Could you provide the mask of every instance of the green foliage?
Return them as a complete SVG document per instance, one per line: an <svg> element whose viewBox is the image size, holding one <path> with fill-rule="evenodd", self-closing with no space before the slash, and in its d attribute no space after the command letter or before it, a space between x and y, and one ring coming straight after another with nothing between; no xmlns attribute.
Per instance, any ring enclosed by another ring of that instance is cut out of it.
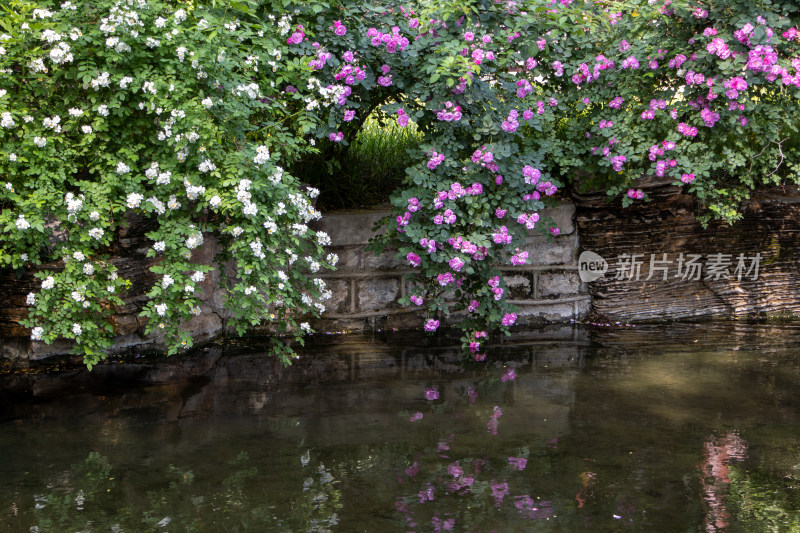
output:
<svg viewBox="0 0 800 533"><path fill-rule="evenodd" d="M360 128L355 139L344 152L335 154L335 158L326 160L324 153L312 154L297 162L292 168L295 175L304 182L310 184L321 191L317 206L323 211L333 209L368 207L388 202L391 194L402 185L406 170L413 162L406 152L418 146L423 137L413 124L403 128L387 117L372 113Z"/></svg>
<svg viewBox="0 0 800 533"><path fill-rule="evenodd" d="M0 193L0 266L17 269L51 263L52 293L37 298L28 324L35 339L73 338L91 365L109 345L112 329L106 325L125 282L117 280L111 258L116 231L132 210L155 220L153 257L161 259L152 269L160 277L141 313L152 331L162 331L173 352L192 341L181 326L200 310L195 291L212 267L195 262L195 250L210 236L222 246L216 265L233 264L219 272L236 332L267 319L299 335L296 313L321 310L325 286L304 276L334 263L321 258L326 236L317 236L304 225L317 215L295 179L278 167L316 151L328 169L350 158L368 159L370 117L383 117L409 133L396 153L370 165L405 169L404 187L391 198L397 216L378 246L392 244L419 270L414 291L402 302L428 306L428 331L437 329L440 317L458 311L466 345L476 353L488 328L509 326L517 319L497 267L529 260L525 241L530 231L557 234L538 214L579 171L582 185L600 187L627 206L645 198L637 180L655 174L697 196L705 216L737 221L739 204L756 188L799 182L800 60L797 2L658 0L555 3L550 0L409 2L336 0L179 3L137 0L65 3L13 1L3 22L0 95L0 170L8 184Z"/></svg>
<svg viewBox="0 0 800 533"><path fill-rule="evenodd" d="M211 280L202 285L215 266L200 262L198 252L206 239L216 240L231 328L239 331L263 320L273 320L279 328L301 337L309 325L296 323L297 316L324 308L317 300L329 295L320 279L315 281L302 274L330 266L321 247L329 239L308 229L307 222L319 216L297 180L279 166L309 149L298 131L309 124L308 118L295 122L290 105L280 97L279 83L294 82L306 67L298 62L286 61L286 46L266 14L273 6L249 2L189 3L162 1L35 2L12 0L2 18L0 68L5 73L0 83L0 173L6 185L0 190L0 268L40 268L41 292L27 297L32 311L24 324L32 329L32 339L50 343L59 338L75 339L75 349L90 367L104 357L113 337L112 316L128 285L109 258L118 245L117 232L135 212L153 223L147 237L155 243L147 253L157 261L151 270L158 276L141 311L149 332L161 332L171 354L193 343L184 325L201 311L199 291L212 289Z"/></svg>
<svg viewBox="0 0 800 533"><path fill-rule="evenodd" d="M375 249L394 244L417 270L414 292L401 302L426 306L430 316L425 329L436 330L440 317L458 311L466 345L476 352L487 328L509 326L516 318L497 266L523 264L529 259L525 244L529 230L558 233L540 220L538 212L554 198L562 184L580 174L577 186L600 187L627 206L646 198L636 185L643 176L657 175L697 196L705 218L739 219L738 206L754 188L798 182L797 164L800 146L794 133L800 121L796 3L707 2L705 6L689 0L615 2L481 1L398 4L390 0L368 4L345 0L334 2L291 3L300 25L289 53L304 57L313 71L305 88L307 108L319 117L313 132L329 162L344 152L374 108L395 119L402 128L409 120L423 136L418 145L406 151L414 163L408 166L404 188L391 198L397 215Z"/></svg>

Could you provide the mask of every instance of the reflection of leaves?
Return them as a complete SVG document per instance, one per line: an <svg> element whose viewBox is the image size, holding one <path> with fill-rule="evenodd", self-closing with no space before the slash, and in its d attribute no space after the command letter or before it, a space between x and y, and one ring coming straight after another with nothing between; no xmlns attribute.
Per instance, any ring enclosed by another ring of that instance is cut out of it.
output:
<svg viewBox="0 0 800 533"><path fill-rule="evenodd" d="M245 467L250 461L249 455L244 450L238 454L236 458L227 463L232 467L243 467L233 472L228 478L223 481L223 486L229 491L236 491L242 493L245 491L245 485L248 480L254 477L258 474L258 468L254 466L250 467Z"/></svg>
<svg viewBox="0 0 800 533"><path fill-rule="evenodd" d="M301 495L295 500L293 521L297 521L306 531L325 532L331 531L339 522L338 513L343 507L341 490L339 488L340 484L329 468L321 464L317 468L316 473L305 479Z"/></svg>
<svg viewBox="0 0 800 533"><path fill-rule="evenodd" d="M93 531L133 531L154 533L176 529L185 532L228 531L278 531L285 533L296 531L328 532L335 529L343 506L340 479L343 475L337 466L329 469L319 463L311 472L310 490L304 492L299 484L291 484L297 492L297 497L293 497L291 515L279 518L273 501L275 492L259 492L261 486L258 469L245 451L228 460L219 462L226 467L224 477L213 477L214 469L205 470L187 469L175 464L147 472L148 478L155 481L145 498L136 499L136 493L123 496L115 491L113 468L107 457L93 452L81 463L47 481L47 489L38 494L22 512L33 516L23 530L34 524L41 533L87 530L87 523ZM355 462L373 465L375 450L365 447ZM405 448L389 455L401 456L409 451ZM341 466L346 472L352 466ZM205 494L198 489L209 488Z"/></svg>
<svg viewBox="0 0 800 533"><path fill-rule="evenodd" d="M58 479L48 485L49 490L35 497L34 512L36 524L41 532L52 531L69 531L83 529L87 520L85 512L90 511L99 519L107 518L108 512L106 503L111 501L110 493L114 486L114 479L111 474L112 470L107 458L96 452L91 452L83 462L74 465Z"/></svg>
<svg viewBox="0 0 800 533"><path fill-rule="evenodd" d="M189 485L194 481L194 475L191 470L185 471L178 468L173 465L169 465L169 473L170 475L178 477L179 481L177 483ZM176 484L176 481L172 481L169 487L173 488Z"/></svg>
<svg viewBox="0 0 800 533"><path fill-rule="evenodd" d="M787 476L759 470L748 471L738 466L731 465L730 472L729 502L731 506L738 509L737 515L745 530L752 531L795 532L800 530L800 479L792 475Z"/></svg>
<svg viewBox="0 0 800 533"><path fill-rule="evenodd" d="M91 452L84 462L85 471L84 472L84 476L87 480L98 481L104 481L110 478L111 466L106 457L97 452Z"/></svg>

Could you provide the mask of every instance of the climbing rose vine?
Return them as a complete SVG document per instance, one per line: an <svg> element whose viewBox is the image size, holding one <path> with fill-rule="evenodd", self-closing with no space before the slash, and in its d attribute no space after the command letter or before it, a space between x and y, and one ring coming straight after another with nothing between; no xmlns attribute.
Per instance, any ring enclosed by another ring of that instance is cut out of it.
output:
<svg viewBox="0 0 800 533"><path fill-rule="evenodd" d="M41 2L13 1L0 23L0 175L4 181L0 190L0 268L22 270L39 266L40 289L28 295L30 338L49 343L59 338L71 339L90 367L103 357L112 341L114 307L122 305L127 283L111 256L119 244L118 228L135 223L146 224L155 279L141 313L149 332L160 332L172 352L193 342L183 325L202 311L198 293L209 288L212 275L221 277L231 326L239 331L266 320L300 337L311 328L296 321L302 313L320 313L330 292L314 273L336 262L322 250L329 239L306 225L320 216L311 203L316 191L305 189L281 167L306 148L295 129L304 125L304 119L291 119L278 91L302 69L285 64L286 44L264 8L140 0ZM196 259L201 247L210 238L219 244L218 269ZM292 352L279 343L275 351L287 361Z"/></svg>
<svg viewBox="0 0 800 533"><path fill-rule="evenodd" d="M152 329L163 328L171 345L191 342L179 327L198 307L193 291L212 267L192 263L193 250L212 236L224 246L219 260L235 262L235 278L225 283L235 324L240 328L269 318L302 334L288 310L321 311L325 285L305 275L334 264L319 247L327 241L304 225L317 215L297 182L278 165L312 149L330 158L342 156L370 114L423 132L403 188L392 197L395 213L377 247L392 245L417 274L403 303L428 310L424 328L434 332L448 314L465 330L464 345L478 360L489 331L513 326L518 318L499 267L523 265L532 259L526 240L532 231L556 238L561 230L542 218L541 209L559 198L564 185L600 189L627 205L648 200L637 181L653 174L695 194L706 218L738 219L737 205L755 188L797 182L800 69L797 2L682 0L585 1L573 0L468 0L432 2L279 1L170 3L150 1L37 3L16 2L0 40L0 65L7 75L0 83L0 170L8 180L2 198L0 264L18 269L61 258L56 267L41 271L42 291L29 295L33 339L73 338L91 361L108 345L113 328L107 318L125 284L109 259L117 229L133 211L155 220L150 254L163 259L152 268L159 277L142 312Z"/></svg>
<svg viewBox="0 0 800 533"><path fill-rule="evenodd" d="M412 291L401 302L427 309L426 331L436 331L444 315L456 313L465 346L481 360L480 346L490 329L511 327L518 318L498 267L524 265L532 258L525 241L532 231L555 237L561 232L540 213L570 180L575 187L601 188L627 205L648 199L636 182L654 174L693 192L705 210L702 216L737 220L737 205L755 187L798 182L798 143L800 66L797 2L779 2L769 6L742 1L657 0L626 2L605 1L501 0L399 3L319 2L303 5L293 23L290 53L306 60L313 71L305 87L307 109L319 115L316 137L330 142L326 149L331 156L344 152L365 118L376 110L402 128L413 121L425 138L410 155L418 162L408 169L404 188L391 199L396 211L380 244L394 244L407 265L417 270Z"/></svg>

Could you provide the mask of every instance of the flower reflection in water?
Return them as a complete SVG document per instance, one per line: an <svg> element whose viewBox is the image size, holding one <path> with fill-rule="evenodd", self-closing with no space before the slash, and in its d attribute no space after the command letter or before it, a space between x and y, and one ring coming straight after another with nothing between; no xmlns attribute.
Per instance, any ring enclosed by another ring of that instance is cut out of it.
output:
<svg viewBox="0 0 800 533"><path fill-rule="evenodd" d="M498 406L494 406L493 412L487 424L487 430L493 435L497 435L498 427L499 423L499 419L503 414L502 409Z"/></svg>
<svg viewBox="0 0 800 533"><path fill-rule="evenodd" d="M515 385L516 375L513 367L505 366L488 383L474 383L461 389L461 394L453 394L436 386L426 386L424 393L427 401L438 399L441 390L450 400L431 409L438 435L425 435L428 444L423 446L424 451L399 470L399 484L412 483L413 492L396 497L395 510L402 515L407 530L418 532L429 531L438 532L454 530L475 531L492 530L513 516L526 520L550 519L555 516L552 501L530 496L531 490L524 472L528 466L530 445L491 453L487 447L490 441L496 442L502 450L504 442L485 439L476 448L470 437L472 430L464 427L464 420L486 420L487 432L493 436L498 435L500 418L504 415L501 405L478 403L478 390L485 389L486 399ZM543 440L539 445L543 452L548 447ZM449 433L450 426L459 428L458 432Z"/></svg>
<svg viewBox="0 0 800 533"><path fill-rule="evenodd" d="M523 471L526 467L527 463L527 459L522 457L509 457L508 460L509 464L516 470Z"/></svg>
<svg viewBox="0 0 800 533"><path fill-rule="evenodd" d="M704 461L700 466L703 474L703 482L704 499L706 506L706 513L704 524L706 532L713 533L725 531L730 524L731 515L726 506L726 499L731 481L730 476L730 461L743 461L747 455L747 446L742 440L737 433L730 432L719 438L712 436L704 444L705 448Z"/></svg>
<svg viewBox="0 0 800 533"><path fill-rule="evenodd" d="M548 500L535 501L529 495L523 495L521 496L516 496L514 504L522 516L531 519L546 519L553 516L552 502Z"/></svg>

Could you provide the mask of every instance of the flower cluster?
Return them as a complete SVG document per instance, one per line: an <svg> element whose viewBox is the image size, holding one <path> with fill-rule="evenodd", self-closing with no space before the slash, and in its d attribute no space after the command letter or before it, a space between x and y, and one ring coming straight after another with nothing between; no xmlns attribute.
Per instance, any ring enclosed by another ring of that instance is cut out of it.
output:
<svg viewBox="0 0 800 533"><path fill-rule="evenodd" d="M226 297L234 329L243 332L249 324L272 320L276 328L304 335L310 329L294 322L300 312L318 314L330 293L321 282L295 272L280 280L277 272L295 257L305 257L312 272L332 266L321 248L329 240L304 226L317 215L299 182L276 164L307 149L297 125L283 120L290 109L275 105L280 94L279 78L307 76L305 67L281 60L288 55L287 38L294 45L305 44L304 27L287 14L276 24L247 15L235 5L223 10L204 4L187 11L184 4L170 0L98 0L76 8L69 1L54 9L30 9L37 4L24 1L3 18L5 32L0 35L0 170L7 184L0 192L0 267L30 268L57 262L57 269L40 271L41 290L28 296L30 339L50 343L60 338L71 339L89 366L99 362L112 344L115 331L111 316L129 282L119 275L111 260L113 237L132 215L149 218L147 237L153 243L148 255L160 257L151 269L158 280L148 292L142 313L149 331L162 332L171 353L193 344L184 323L201 313L212 264L201 264L204 244L210 234L239 268L218 287ZM276 355L289 362L292 352L276 342ZM41 94L50 94L48 106L41 107ZM337 25L333 31L343 35L347 30Z"/></svg>
<svg viewBox="0 0 800 533"><path fill-rule="evenodd" d="M800 85L800 37L795 20L771 6L760 17L736 3L723 9L686 0L636 0L609 10L605 3L544 0L540 9L514 2L490 2L477 13L453 10L450 4L414 2L402 8L387 0L375 6L348 0L320 13L315 4L294 4L292 12L268 14L262 22L232 4L229 11L203 7L189 11L168 0L102 0L86 10L60 9L32 19L29 10L11 15L12 35L0 34L0 68L9 75L0 80L0 168L4 178L0 266L36 265L48 260L48 227L34 206L51 205L68 236L67 252L84 252L100 284L109 271L101 259L122 216L129 210L155 218L159 228L147 234L164 260L156 274L175 283L152 287L144 314L173 341L182 341L177 325L201 307L188 272L189 262L207 234L214 233L239 266L229 302L240 328L249 319L274 317L285 330L305 332L287 310L320 310L320 287L302 276L295 263L314 272L325 263L318 247L327 241L306 226L317 214L293 177L276 165L309 149L303 139L334 155L344 153L371 110L406 127L413 120L423 135L405 185L392 199L396 214L376 246L394 245L418 273L418 289L402 302L427 308L426 330L436 330L444 313L467 310L459 324L468 332L513 326L517 318L504 290L498 265L526 263L523 242L530 230L554 237L560 231L538 213L558 195L564 179L587 173L626 205L646 198L636 179L647 174L671 178L700 196L711 211L733 220L736 200L753 187L797 179L799 147L784 136L800 119L796 90ZM81 300L57 328L45 322L36 299L29 324L43 341L63 336L98 345ZM81 266L70 285L59 273L53 275L55 289L94 295ZM94 179L65 203L63 167ZM64 103L41 112L30 82L35 78ZM93 71L84 71L82 58L92 53ZM80 80L73 86L56 83L56 79ZM154 64L170 66L156 72L143 67ZM74 154L66 166L56 155ZM41 187L25 186L38 175ZM108 190L120 192L113 197L96 194Z"/></svg>

